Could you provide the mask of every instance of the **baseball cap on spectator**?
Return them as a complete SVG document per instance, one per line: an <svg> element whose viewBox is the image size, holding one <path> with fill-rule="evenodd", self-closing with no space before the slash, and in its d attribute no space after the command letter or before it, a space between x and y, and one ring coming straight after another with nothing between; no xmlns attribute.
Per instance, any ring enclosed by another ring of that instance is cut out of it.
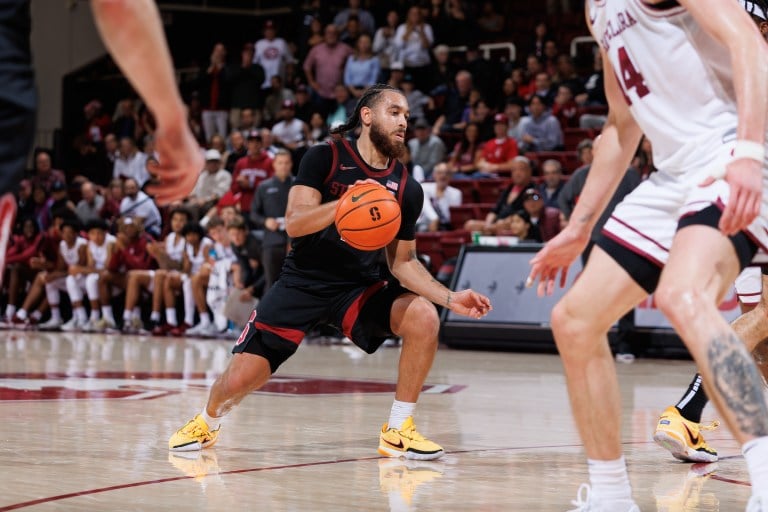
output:
<svg viewBox="0 0 768 512"><path fill-rule="evenodd" d="M425 119L420 117L416 121L414 125L415 130L416 129L429 129L430 127L429 123Z"/></svg>
<svg viewBox="0 0 768 512"><path fill-rule="evenodd" d="M56 181L52 184L51 188L51 192L55 192L66 191L67 189L66 185L64 182L60 181Z"/></svg>
<svg viewBox="0 0 768 512"><path fill-rule="evenodd" d="M524 195L524 200L532 199L533 200L537 200L541 199L541 195L539 191L534 188L529 188L525 190Z"/></svg>
<svg viewBox="0 0 768 512"><path fill-rule="evenodd" d="M293 109L295 106L293 101L288 99L286 99L281 103L282 108L291 109Z"/></svg>
<svg viewBox="0 0 768 512"><path fill-rule="evenodd" d="M257 140L261 141L262 139L261 135L258 130L251 130L247 135L247 140Z"/></svg>
<svg viewBox="0 0 768 512"><path fill-rule="evenodd" d="M216 149L210 149L205 152L205 160L208 161L221 161L221 153Z"/></svg>
<svg viewBox="0 0 768 512"><path fill-rule="evenodd" d="M507 124L509 122L508 118L505 114L501 113L497 113L494 117L494 123Z"/></svg>
<svg viewBox="0 0 768 512"><path fill-rule="evenodd" d="M396 61L391 64L390 69L391 71L400 70L400 71L404 70L404 66L402 62Z"/></svg>
<svg viewBox="0 0 768 512"><path fill-rule="evenodd" d="M591 148L593 147L593 141L590 139L585 139L578 143L577 148L578 151L581 151L582 149Z"/></svg>

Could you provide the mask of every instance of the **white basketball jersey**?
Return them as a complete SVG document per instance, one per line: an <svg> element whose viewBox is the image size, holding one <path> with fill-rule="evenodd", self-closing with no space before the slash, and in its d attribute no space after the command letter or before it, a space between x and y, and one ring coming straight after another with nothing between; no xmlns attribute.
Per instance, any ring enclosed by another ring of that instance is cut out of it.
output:
<svg viewBox="0 0 768 512"><path fill-rule="evenodd" d="M108 248L110 244L114 244L116 241L116 237L110 234L106 234L105 240L103 244L99 246L92 241L88 241L88 249L94 264L96 270L101 270L106 267L107 261Z"/></svg>
<svg viewBox="0 0 768 512"><path fill-rule="evenodd" d="M78 252L80 248L88 243L86 239L78 236L73 247L68 247L65 241L61 239L59 246L59 251L65 263L69 266L77 264L79 261L79 256Z"/></svg>
<svg viewBox="0 0 768 512"><path fill-rule="evenodd" d="M170 232L165 239L165 246L168 257L175 262L181 262L183 258L183 254L186 246L186 242L181 235L178 235L174 232Z"/></svg>
<svg viewBox="0 0 768 512"><path fill-rule="evenodd" d="M207 253L213 243L211 239L204 237L201 241L196 254L192 245L188 244L186 246L187 255L191 264L191 274L197 274L208 256Z"/></svg>
<svg viewBox="0 0 768 512"><path fill-rule="evenodd" d="M722 158L736 137L737 115L731 62L728 49L703 31L686 9L670 1L652 7L641 0L588 0L588 6L593 35L607 55L635 120L652 143L654 162L659 169L674 173L706 168L716 158ZM740 8L734 1L733 8Z"/></svg>

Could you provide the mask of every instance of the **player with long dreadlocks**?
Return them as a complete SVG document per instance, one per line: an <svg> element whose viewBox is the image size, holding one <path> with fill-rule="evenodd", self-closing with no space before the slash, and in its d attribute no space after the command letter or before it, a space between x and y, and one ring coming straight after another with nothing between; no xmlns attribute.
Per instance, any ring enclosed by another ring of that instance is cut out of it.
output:
<svg viewBox="0 0 768 512"><path fill-rule="evenodd" d="M170 438L170 451L196 451L216 443L222 417L247 395L263 386L282 363L295 353L306 332L318 325L332 325L339 329L365 352L372 353L389 337L396 335L403 338L395 396L389 420L381 430L378 450L381 455L426 460L435 459L443 455L443 448L417 433L413 421L415 405L437 349L439 322L434 303L463 315L480 318L490 310L490 299L470 290L452 292L437 282L417 259L415 243L415 224L423 204L423 190L397 159L402 154L409 112L407 100L401 91L385 85L375 85L362 95L347 123L336 129L341 133L361 127L360 137L354 143L344 139L312 147L301 161L297 177L289 194L286 216L286 231L293 240L293 249L287 257L281 275L262 299L236 342L228 368L212 385L206 407ZM400 282L386 282L379 273L378 252L358 251L341 240L334 223L337 201L348 189L362 183L376 183L389 189L399 201L402 214L401 228L396 237L384 250L391 273Z"/></svg>

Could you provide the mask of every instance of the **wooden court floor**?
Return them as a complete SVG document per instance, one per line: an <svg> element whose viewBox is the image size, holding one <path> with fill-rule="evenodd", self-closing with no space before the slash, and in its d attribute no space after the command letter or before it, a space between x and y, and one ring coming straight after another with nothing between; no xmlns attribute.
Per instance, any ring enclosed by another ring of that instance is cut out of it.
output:
<svg viewBox="0 0 768 512"><path fill-rule="evenodd" d="M398 348L384 348L369 357L352 346L304 344L263 391L248 397L225 421L216 447L188 457L168 454L167 437L203 407L207 385L227 364L231 342L182 340L104 335L4 331L0 333L0 475L0 511L114 511L121 510L176 511L565 511L587 475L583 455L570 415L559 358L554 355L461 351L441 347L415 415L419 430L447 448L446 457L433 463L380 458L376 451L380 426L387 420L393 394ZM644 511L744 511L750 492L745 464L730 433L722 427L706 437L719 449L722 461L708 466L679 463L650 441L658 413L681 394L695 369L690 361L642 360L619 367L623 400L624 444L636 500ZM714 410L708 409L704 419L714 419Z"/></svg>

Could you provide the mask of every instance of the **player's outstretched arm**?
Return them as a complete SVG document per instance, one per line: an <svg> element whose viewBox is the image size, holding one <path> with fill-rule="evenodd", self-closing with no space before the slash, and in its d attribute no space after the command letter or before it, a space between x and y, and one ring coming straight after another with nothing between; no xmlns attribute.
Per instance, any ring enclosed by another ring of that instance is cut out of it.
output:
<svg viewBox="0 0 768 512"><path fill-rule="evenodd" d="M594 159L584 186L566 228L546 245L531 261L531 272L528 279L529 287L538 279L539 283L538 295L551 294L559 275L560 286L564 286L568 267L581 253L587 245L592 230L616 189L629 165L642 135L641 131L630 112L607 56L603 53L605 91L609 106L608 118L599 141L594 150Z"/></svg>
<svg viewBox="0 0 768 512"><path fill-rule="evenodd" d="M157 122L157 147L160 163L156 171L161 182L159 186L149 187L157 202L164 204L187 197L194 186L203 167L203 159L198 146L187 125L187 114L177 88L172 62L163 31L157 8L153 0L92 0L92 6L97 26L107 48L118 65L154 115Z"/></svg>
<svg viewBox="0 0 768 512"><path fill-rule="evenodd" d="M743 8L736 8L727 0L681 0L680 4L684 6L705 31L728 48L733 68L733 79L737 103L738 122L737 137L738 141L734 153L734 159L726 168L725 179L730 185L730 196L718 226L726 235L732 235L747 227L759 213L762 201L762 174L768 101L768 46L757 28Z"/></svg>
<svg viewBox="0 0 768 512"><path fill-rule="evenodd" d="M465 290L454 292L450 290L437 281L417 258L416 246L415 241L405 241L396 239L386 247L387 262L393 275L397 278L404 287L438 305L446 307L455 313L474 318L483 318L492 308L489 298L471 290Z"/></svg>

